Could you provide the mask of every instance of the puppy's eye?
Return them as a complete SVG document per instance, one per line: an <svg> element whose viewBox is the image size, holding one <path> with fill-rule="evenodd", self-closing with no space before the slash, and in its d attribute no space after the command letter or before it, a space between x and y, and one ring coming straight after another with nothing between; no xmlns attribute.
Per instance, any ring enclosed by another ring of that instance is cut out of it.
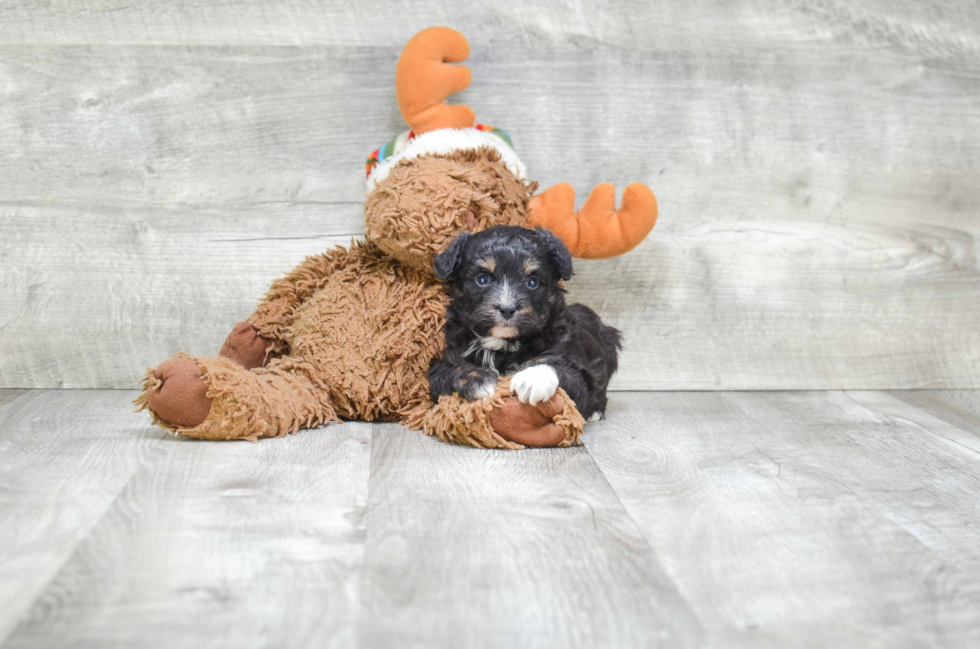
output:
<svg viewBox="0 0 980 649"><path fill-rule="evenodd" d="M531 289L535 289L539 285L539 281L535 278L527 278L526 283L527 287Z"/></svg>
<svg viewBox="0 0 980 649"><path fill-rule="evenodd" d="M487 286L490 282L490 278L487 274L482 274L476 278L476 283L481 286Z"/></svg>

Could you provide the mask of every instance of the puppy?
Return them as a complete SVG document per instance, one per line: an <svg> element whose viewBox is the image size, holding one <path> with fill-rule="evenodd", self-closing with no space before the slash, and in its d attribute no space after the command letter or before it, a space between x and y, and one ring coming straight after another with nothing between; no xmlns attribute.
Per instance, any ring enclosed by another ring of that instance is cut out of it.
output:
<svg viewBox="0 0 980 649"><path fill-rule="evenodd" d="M572 257L562 241L548 231L498 225L476 234L461 233L433 262L437 276L448 283L451 300L447 312L445 355L431 364L428 375L432 401L455 392L469 401L492 397L499 374L513 374L510 387L520 401L533 405L551 398L559 386L564 389L586 419L594 422L605 414L608 382L615 371L622 338L618 330L604 325L592 310L581 304L566 306L562 281L572 278Z"/></svg>

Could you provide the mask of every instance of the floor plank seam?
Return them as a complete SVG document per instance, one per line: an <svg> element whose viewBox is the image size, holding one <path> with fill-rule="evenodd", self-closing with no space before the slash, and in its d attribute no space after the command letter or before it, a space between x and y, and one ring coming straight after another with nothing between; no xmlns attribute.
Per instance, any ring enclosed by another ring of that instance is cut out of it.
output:
<svg viewBox="0 0 980 649"><path fill-rule="evenodd" d="M938 437L973 456L980 460L980 452L960 442L934 430L925 424L903 418L896 418L873 409L857 400L851 395L851 391L843 391L844 396L854 403L890 421L899 420L904 424L924 431ZM889 394L885 391L874 391L895 401L915 410L925 415L941 421L952 428L956 429L969 435L975 434L947 420L932 414L912 404L907 403Z"/></svg>
<svg viewBox="0 0 980 649"><path fill-rule="evenodd" d="M66 554L64 558L39 590L37 597L25 608L23 613L4 638L0 638L0 649L5 649L12 636L16 634L17 629L29 618L37 603L43 600L51 587L58 579L65 567L74 559L80 548L88 539L92 531L96 529L136 478L148 466L140 466L134 470L113 498L107 502L106 507L96 516L92 517L92 522L74 545L70 553ZM167 432L161 430L157 442L165 440L170 436Z"/></svg>
<svg viewBox="0 0 980 649"><path fill-rule="evenodd" d="M907 536L920 546L924 548L941 560L941 554L933 547L926 542L903 521L896 519L886 503L873 493L860 494L848 485L847 489L856 496L861 495L876 514L885 518L893 523ZM847 390L836 390L832 391L817 391L826 393L837 392L849 401L878 417L882 417L891 422L893 418L853 398ZM749 418L761 426L767 425L756 416L726 395L722 395L724 399L738 408ZM916 427L930 433L936 433L913 421L902 419L903 425ZM776 463L768 454L755 447L758 452ZM854 438L845 431L840 432L854 442ZM957 443L958 447L966 448L971 451L971 455L977 453ZM935 435L947 441L953 441L941 435ZM874 391L889 396L883 391Z"/></svg>
<svg viewBox="0 0 980 649"><path fill-rule="evenodd" d="M705 629L704 621L699 618L693 604L683 592L674 576L670 574L656 550L628 507L627 507L593 455L587 442L583 441L582 445L592 461L603 480L609 488L621 508L643 544L662 569L662 573L669 579L677 596L697 618L703 633Z"/></svg>
<svg viewBox="0 0 980 649"><path fill-rule="evenodd" d="M367 586L368 559L367 550L371 531L369 527L370 511L374 486L374 465L376 446L376 433L379 426L375 423L371 423L370 438L370 447L368 455L368 471L363 518L362 558L355 591L357 611L357 618L354 628L354 642L353 647L357 648L363 646L361 626L366 623L364 617L369 609L365 601L365 596L368 591Z"/></svg>

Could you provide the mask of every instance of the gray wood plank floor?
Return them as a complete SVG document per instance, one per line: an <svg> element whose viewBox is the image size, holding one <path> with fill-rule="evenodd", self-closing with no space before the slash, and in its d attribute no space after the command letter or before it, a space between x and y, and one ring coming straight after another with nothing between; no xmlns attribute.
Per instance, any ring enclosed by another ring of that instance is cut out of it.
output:
<svg viewBox="0 0 980 649"><path fill-rule="evenodd" d="M787 392L615 393L606 420L587 429L582 447L514 452L484 451L447 445L392 424L349 423L256 444L199 442L173 438L130 411L128 391L0 390L0 647L228 646L443 647L976 647L980 643L980 416L971 410L976 394L948 392Z"/></svg>

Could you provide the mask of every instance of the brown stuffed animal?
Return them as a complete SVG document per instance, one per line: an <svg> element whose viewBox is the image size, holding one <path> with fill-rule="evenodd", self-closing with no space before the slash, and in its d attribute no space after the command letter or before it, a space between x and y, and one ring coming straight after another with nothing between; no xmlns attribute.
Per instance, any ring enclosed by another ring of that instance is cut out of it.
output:
<svg viewBox="0 0 980 649"><path fill-rule="evenodd" d="M612 185L599 185L576 215L572 187L562 183L537 196L505 132L476 124L472 109L464 105L446 106L444 99L470 85L470 69L446 63L463 61L470 54L466 38L451 29L438 27L421 31L406 46L397 65L396 86L400 109L411 130L376 151L368 161L368 191L365 208L367 242L313 256L273 284L253 315L232 330L217 358L192 358L182 354L148 371L136 404L150 410L154 422L176 434L205 439L255 439L281 436L341 418L405 422L411 428L451 441L482 447L567 446L576 443L584 421L561 389L550 401L533 406L519 402L509 391L509 377L501 378L493 398L470 402L454 396L430 402L426 372L432 359L442 352L447 295L432 271L433 260L461 230L479 231L497 224L547 227L561 237L575 256L589 258L616 256L638 244L654 225L658 209L652 192L642 184L629 185L617 212Z"/></svg>

